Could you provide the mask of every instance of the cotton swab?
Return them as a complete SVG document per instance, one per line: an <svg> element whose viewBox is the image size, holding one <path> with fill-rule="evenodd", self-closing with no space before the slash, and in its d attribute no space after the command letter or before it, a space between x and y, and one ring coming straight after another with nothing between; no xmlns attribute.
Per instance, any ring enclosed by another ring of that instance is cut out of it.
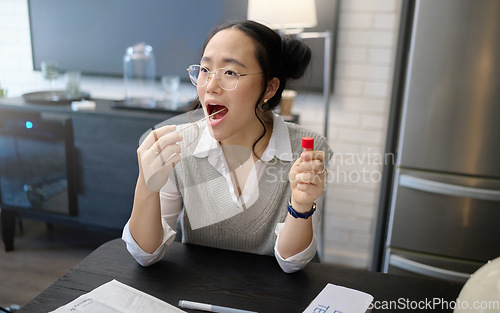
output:
<svg viewBox="0 0 500 313"><path fill-rule="evenodd" d="M189 124L178 130L175 131L178 132L182 131L211 117L224 110L225 109L221 109L195 122ZM157 129L160 124L158 125L151 128L151 131L153 131L154 140L155 142L159 139L156 134L155 130ZM139 140L139 145L141 145L148 133L147 131L145 134L143 134ZM165 125L165 121L164 123L160 123L163 124Z"/></svg>
<svg viewBox="0 0 500 313"><path fill-rule="evenodd" d="M178 132L180 132L203 121L204 121L209 118L226 109L221 109L201 119L186 126L177 131Z"/></svg>

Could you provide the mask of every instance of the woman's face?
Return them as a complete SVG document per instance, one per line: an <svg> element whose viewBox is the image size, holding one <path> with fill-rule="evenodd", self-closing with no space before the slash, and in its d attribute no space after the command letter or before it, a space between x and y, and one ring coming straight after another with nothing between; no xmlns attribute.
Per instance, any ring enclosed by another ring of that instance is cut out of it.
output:
<svg viewBox="0 0 500 313"><path fill-rule="evenodd" d="M210 79L205 86L197 88L198 95L206 116L222 109L221 112L206 120L212 136L217 140L223 143L244 145L249 141L253 142L263 129L254 112L255 106L263 87L263 74L256 74L239 77L236 89L232 90L225 90L220 87L214 75L210 73ZM243 32L237 29L225 29L214 35L205 48L200 64L211 72L215 72L218 68L226 68L242 74L253 73L260 73L262 70L255 56L255 42Z"/></svg>

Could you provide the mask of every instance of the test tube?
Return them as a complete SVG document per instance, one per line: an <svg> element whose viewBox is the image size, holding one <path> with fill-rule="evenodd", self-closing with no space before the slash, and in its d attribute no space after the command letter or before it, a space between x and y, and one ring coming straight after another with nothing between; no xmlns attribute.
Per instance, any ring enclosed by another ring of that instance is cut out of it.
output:
<svg viewBox="0 0 500 313"><path fill-rule="evenodd" d="M304 150L305 151L310 151L314 150L314 138L310 137L303 137L302 140L302 147Z"/></svg>

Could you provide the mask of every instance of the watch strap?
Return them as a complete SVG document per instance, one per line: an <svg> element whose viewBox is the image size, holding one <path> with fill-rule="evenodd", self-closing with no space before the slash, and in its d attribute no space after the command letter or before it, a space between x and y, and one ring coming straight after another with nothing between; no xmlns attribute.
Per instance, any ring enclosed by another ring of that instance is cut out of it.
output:
<svg viewBox="0 0 500 313"><path fill-rule="evenodd" d="M303 212L297 212L292 206L291 201L289 201L287 206L289 214L293 216L295 218L307 219L314 214L314 213L316 209L316 203L314 202L312 207L310 211L302 213Z"/></svg>

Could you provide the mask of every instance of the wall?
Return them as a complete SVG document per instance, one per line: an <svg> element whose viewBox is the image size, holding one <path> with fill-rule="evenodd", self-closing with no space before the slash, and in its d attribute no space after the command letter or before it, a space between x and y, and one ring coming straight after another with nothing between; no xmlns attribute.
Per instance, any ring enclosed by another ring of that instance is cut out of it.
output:
<svg viewBox="0 0 500 313"><path fill-rule="evenodd" d="M327 201L328 205L325 217L325 245L324 256L326 261L364 268L368 267L370 261L381 177L382 164L395 161L393 157L384 155L385 137L388 119L393 70L401 4L400 0L342 0L340 6L339 29L335 64L334 87L329 119L329 141L336 154L331 165ZM312 129L322 112L316 112L316 117L312 116L306 121Z"/></svg>
<svg viewBox="0 0 500 313"><path fill-rule="evenodd" d="M401 3L397 0L343 0L340 5L340 20L335 67L335 82L329 118L329 141L336 154L331 165L325 219L324 261L366 268L370 261L382 163L387 119L389 109L391 84L399 14ZM47 89L49 85L38 72L32 72L32 66L27 1L17 0L0 0L0 85L8 89L9 96L19 96L26 92ZM323 109L321 95L311 92L298 95L294 111L301 114L301 124L322 133ZM82 88L89 91L96 97L114 97L121 92L121 81L97 77L84 77ZM60 79L55 83L62 86L64 80Z"/></svg>

